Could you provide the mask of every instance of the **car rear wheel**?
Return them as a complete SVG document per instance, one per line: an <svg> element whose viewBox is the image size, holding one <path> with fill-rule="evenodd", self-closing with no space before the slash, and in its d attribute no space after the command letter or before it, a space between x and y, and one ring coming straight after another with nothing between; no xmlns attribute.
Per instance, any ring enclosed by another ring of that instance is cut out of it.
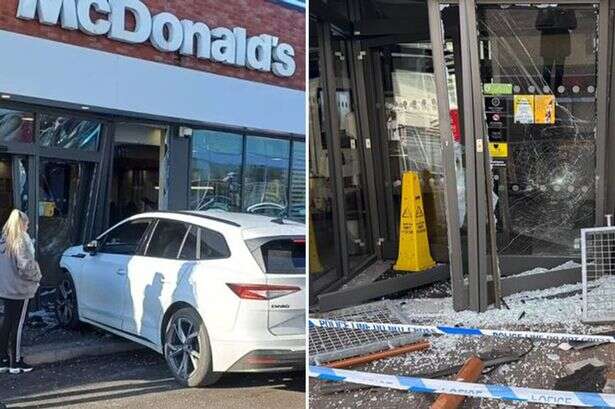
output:
<svg viewBox="0 0 615 409"><path fill-rule="evenodd" d="M62 279L56 288L55 309L56 317L60 326L70 329L77 329L80 325L75 287L72 278L69 273L65 273Z"/></svg>
<svg viewBox="0 0 615 409"><path fill-rule="evenodd" d="M164 353L169 368L178 382L184 386L191 387L211 385L219 380L221 374L213 372L210 343L206 329L198 313L193 308L182 308L174 313L168 321L165 332Z"/></svg>

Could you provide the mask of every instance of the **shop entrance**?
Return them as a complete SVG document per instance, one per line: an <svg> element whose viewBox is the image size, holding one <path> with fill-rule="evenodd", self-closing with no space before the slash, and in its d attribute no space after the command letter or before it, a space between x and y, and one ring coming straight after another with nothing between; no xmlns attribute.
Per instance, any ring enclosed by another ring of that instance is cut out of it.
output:
<svg viewBox="0 0 615 409"><path fill-rule="evenodd" d="M167 129L143 125L118 123L115 129L111 190L109 202L109 225L113 225L130 216L140 213L159 209L161 192L160 182L161 145Z"/></svg>

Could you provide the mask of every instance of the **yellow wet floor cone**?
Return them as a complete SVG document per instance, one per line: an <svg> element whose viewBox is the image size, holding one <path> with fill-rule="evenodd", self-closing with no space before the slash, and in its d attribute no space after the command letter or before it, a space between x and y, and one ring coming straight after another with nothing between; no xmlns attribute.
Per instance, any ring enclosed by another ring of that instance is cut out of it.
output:
<svg viewBox="0 0 615 409"><path fill-rule="evenodd" d="M310 214L309 223L309 265L310 273L317 274L322 272L323 268L321 264L316 243L313 224L311 218Z"/></svg>
<svg viewBox="0 0 615 409"><path fill-rule="evenodd" d="M392 269L399 271L412 271L416 272L425 270L434 267L436 264L431 255L429 246L426 223L418 174L415 172L404 172L402 179L402 197L400 223L399 249L398 258Z"/></svg>

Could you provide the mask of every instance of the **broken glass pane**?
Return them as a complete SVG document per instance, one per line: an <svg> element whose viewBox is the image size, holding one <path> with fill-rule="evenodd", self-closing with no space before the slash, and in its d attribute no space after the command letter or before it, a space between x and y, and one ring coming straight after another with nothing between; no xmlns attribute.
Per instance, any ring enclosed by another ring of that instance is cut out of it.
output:
<svg viewBox="0 0 615 409"><path fill-rule="evenodd" d="M597 48L597 31L598 9L592 5L535 5L485 5L478 8L479 53L491 163L494 184L499 252L506 254L560 255L574 253L574 240L579 234L579 228L593 225L595 201L595 167Z"/></svg>

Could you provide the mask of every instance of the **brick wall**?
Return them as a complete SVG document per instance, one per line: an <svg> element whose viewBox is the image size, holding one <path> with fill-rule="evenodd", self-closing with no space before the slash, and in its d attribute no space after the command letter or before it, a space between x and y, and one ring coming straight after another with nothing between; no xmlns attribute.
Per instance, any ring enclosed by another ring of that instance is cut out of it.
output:
<svg viewBox="0 0 615 409"><path fill-rule="evenodd" d="M16 18L18 0L0 0L0 29L90 48L213 73L228 76L301 90L305 89L305 16L303 12L296 9L285 7L268 0L142 0L149 8L153 15L163 11L169 12L181 19L185 18L206 23L211 28L222 26L231 28L236 26L246 28L248 36L266 33L279 37L281 42L289 43L295 51L296 72L291 78L282 78L269 73L251 70L244 67L234 67L206 60L199 60L194 57L181 56L177 53L164 53L157 50L148 42L138 45L126 44L108 39L104 36L90 36L78 31L69 31L57 26L45 26L36 21L24 21ZM27 55L27 50L22 51Z"/></svg>

